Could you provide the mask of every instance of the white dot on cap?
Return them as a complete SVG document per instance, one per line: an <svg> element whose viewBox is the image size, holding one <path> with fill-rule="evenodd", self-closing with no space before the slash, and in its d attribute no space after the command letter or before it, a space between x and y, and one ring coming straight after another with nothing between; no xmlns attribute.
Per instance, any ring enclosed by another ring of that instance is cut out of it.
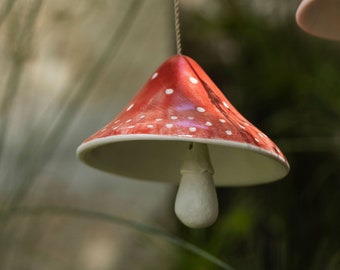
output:
<svg viewBox="0 0 340 270"><path fill-rule="evenodd" d="M198 83L198 80L196 78L192 77L189 78L189 79L191 83L196 84Z"/></svg>
<svg viewBox="0 0 340 270"><path fill-rule="evenodd" d="M207 126L212 126L212 123L208 121L204 124Z"/></svg>
<svg viewBox="0 0 340 270"><path fill-rule="evenodd" d="M173 126L173 124L166 124L166 128L172 128Z"/></svg>
<svg viewBox="0 0 340 270"><path fill-rule="evenodd" d="M205 112L205 109L202 107L198 107L195 109L199 112Z"/></svg>
<svg viewBox="0 0 340 270"><path fill-rule="evenodd" d="M135 127L136 126L132 125L127 127L129 128L130 129L131 129Z"/></svg>
<svg viewBox="0 0 340 270"><path fill-rule="evenodd" d="M158 76L158 72L155 72L152 76L151 78L154 79Z"/></svg>
<svg viewBox="0 0 340 270"><path fill-rule="evenodd" d="M174 90L170 88L165 90L165 94L170 95L174 93Z"/></svg>
<svg viewBox="0 0 340 270"><path fill-rule="evenodd" d="M257 138L255 138L256 143L257 142L259 142L261 141Z"/></svg>
<svg viewBox="0 0 340 270"><path fill-rule="evenodd" d="M164 120L161 118L157 118L156 121L158 122Z"/></svg>
<svg viewBox="0 0 340 270"><path fill-rule="evenodd" d="M194 120L194 118L195 117L191 116L186 117L190 120Z"/></svg>
<svg viewBox="0 0 340 270"><path fill-rule="evenodd" d="M198 129L195 127L189 127L189 130L190 132L194 132Z"/></svg>
<svg viewBox="0 0 340 270"><path fill-rule="evenodd" d="M152 128L155 127L151 124L148 124L147 127L148 128Z"/></svg>
<svg viewBox="0 0 340 270"><path fill-rule="evenodd" d="M239 124L239 125L242 129L246 129L245 128L243 125Z"/></svg>
<svg viewBox="0 0 340 270"><path fill-rule="evenodd" d="M135 104L132 104L125 110L130 111Z"/></svg>
<svg viewBox="0 0 340 270"><path fill-rule="evenodd" d="M232 131L231 130L227 130L224 132L228 135L232 135Z"/></svg>
<svg viewBox="0 0 340 270"><path fill-rule="evenodd" d="M176 116L173 116L169 117L173 120L175 120L179 118Z"/></svg>
<svg viewBox="0 0 340 270"><path fill-rule="evenodd" d="M226 120L224 119L220 119L218 120L222 123L226 123Z"/></svg>
<svg viewBox="0 0 340 270"><path fill-rule="evenodd" d="M126 119L126 123L128 123L132 121L132 119L128 119L127 121Z"/></svg>
<svg viewBox="0 0 340 270"><path fill-rule="evenodd" d="M227 108L229 109L230 108L228 104L224 101L223 100L223 105Z"/></svg>

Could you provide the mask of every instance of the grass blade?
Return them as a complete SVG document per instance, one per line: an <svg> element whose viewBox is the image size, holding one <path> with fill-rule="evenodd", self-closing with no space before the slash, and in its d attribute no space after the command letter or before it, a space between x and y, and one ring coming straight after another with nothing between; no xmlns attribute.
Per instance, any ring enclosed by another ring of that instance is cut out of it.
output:
<svg viewBox="0 0 340 270"><path fill-rule="evenodd" d="M162 230L144 224L139 222L129 220L109 214L101 213L88 210L78 209L74 208L58 207L51 206L50 207L23 208L25 207L14 208L0 214L0 220L5 220L13 216L31 215L34 216L55 215L59 215L79 218L92 219L117 225L124 226L143 233L159 237L164 239L171 243L203 258L222 269L229 270L236 270L218 258L204 250L182 239Z"/></svg>

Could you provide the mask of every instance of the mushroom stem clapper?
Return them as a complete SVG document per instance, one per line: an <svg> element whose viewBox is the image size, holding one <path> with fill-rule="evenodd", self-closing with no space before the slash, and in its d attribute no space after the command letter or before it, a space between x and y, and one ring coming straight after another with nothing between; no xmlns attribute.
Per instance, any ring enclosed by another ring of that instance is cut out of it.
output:
<svg viewBox="0 0 340 270"><path fill-rule="evenodd" d="M175 212L178 218L187 226L193 228L199 228L206 227L213 224L217 218L218 214L218 202L215 188L213 180L213 169L209 157L208 148L206 144L196 143L191 144L187 153L185 161L182 165L181 172L182 177L180 182L175 204Z"/></svg>

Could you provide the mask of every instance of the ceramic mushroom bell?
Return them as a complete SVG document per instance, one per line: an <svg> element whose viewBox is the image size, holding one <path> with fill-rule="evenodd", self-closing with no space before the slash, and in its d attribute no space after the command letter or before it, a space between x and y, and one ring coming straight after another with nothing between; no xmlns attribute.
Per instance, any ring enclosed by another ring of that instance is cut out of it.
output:
<svg viewBox="0 0 340 270"><path fill-rule="evenodd" d="M340 0L303 0L299 6L296 13L296 20L299 26L305 31L313 35L323 38L338 40L340 40Z"/></svg>
<svg viewBox="0 0 340 270"><path fill-rule="evenodd" d="M209 226L216 220L218 213L218 201L216 195L215 186L242 186L266 183L282 178L289 172L289 166L287 160L275 144L264 134L243 117L224 96L214 83L196 62L187 56L177 55L168 59L154 72L145 85L119 115L108 124L81 144L77 151L78 157L87 164L98 169L128 178L179 183L179 187L175 204L175 211L179 219L187 226L197 228Z"/></svg>

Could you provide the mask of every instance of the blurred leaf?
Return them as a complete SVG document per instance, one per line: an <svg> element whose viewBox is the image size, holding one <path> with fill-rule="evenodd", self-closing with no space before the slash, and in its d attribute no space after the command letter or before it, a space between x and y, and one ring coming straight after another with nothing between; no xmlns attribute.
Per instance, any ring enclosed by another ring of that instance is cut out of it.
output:
<svg viewBox="0 0 340 270"><path fill-rule="evenodd" d="M198 247L175 236L156 228L140 223L115 216L113 215L86 210L71 208L53 207L29 208L25 208L11 208L8 212L4 212L0 213L0 219L5 220L14 216L19 216L32 215L36 216L57 215L69 216L73 218L81 218L94 219L98 221L106 222L127 227L144 233L162 238L208 261L212 264L217 266L223 269L229 270L233 270L233 268L211 254Z"/></svg>

